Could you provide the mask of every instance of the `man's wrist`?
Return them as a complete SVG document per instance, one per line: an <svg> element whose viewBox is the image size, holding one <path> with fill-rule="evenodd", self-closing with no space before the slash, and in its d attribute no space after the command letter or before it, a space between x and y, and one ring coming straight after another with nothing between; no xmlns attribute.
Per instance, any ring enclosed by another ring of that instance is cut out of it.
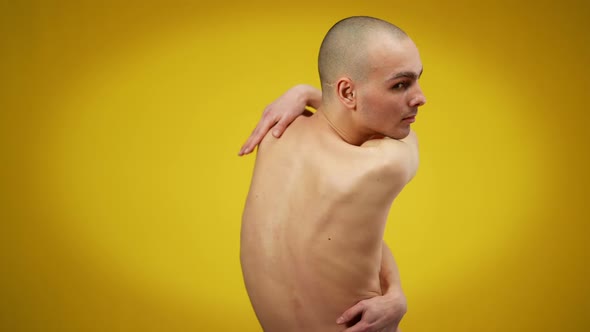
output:
<svg viewBox="0 0 590 332"><path fill-rule="evenodd" d="M383 297L387 298L390 303L394 303L394 306L398 311L403 312L404 315L407 310L407 301L405 295L399 286L396 288L391 288L386 292L383 295Z"/></svg>
<svg viewBox="0 0 590 332"><path fill-rule="evenodd" d="M320 107L321 101L321 91L310 85L304 84L300 84L295 87L298 94L298 101L305 106L309 106L316 109Z"/></svg>

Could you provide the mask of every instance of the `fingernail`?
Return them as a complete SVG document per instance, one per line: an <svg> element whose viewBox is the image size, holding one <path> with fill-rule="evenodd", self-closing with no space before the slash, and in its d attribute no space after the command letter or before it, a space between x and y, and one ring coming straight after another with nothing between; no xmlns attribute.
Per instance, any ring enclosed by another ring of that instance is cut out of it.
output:
<svg viewBox="0 0 590 332"><path fill-rule="evenodd" d="M278 130L274 130L276 131L273 131L273 136L277 137L278 138L280 134Z"/></svg>
<svg viewBox="0 0 590 332"><path fill-rule="evenodd" d="M344 323L342 322L344 321L343 317L339 317L336 322L338 324Z"/></svg>

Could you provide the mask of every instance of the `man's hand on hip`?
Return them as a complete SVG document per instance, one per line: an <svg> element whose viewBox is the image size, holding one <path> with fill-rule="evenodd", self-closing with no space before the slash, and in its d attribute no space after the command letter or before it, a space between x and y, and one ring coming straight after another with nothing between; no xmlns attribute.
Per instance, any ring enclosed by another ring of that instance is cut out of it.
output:
<svg viewBox="0 0 590 332"><path fill-rule="evenodd" d="M354 322L355 318L360 320L342 332L376 332L380 331L387 332L399 332L398 326L407 309L404 295L385 294L387 295L378 296L358 302L358 303L344 312L341 317L337 319L337 324L350 324Z"/></svg>

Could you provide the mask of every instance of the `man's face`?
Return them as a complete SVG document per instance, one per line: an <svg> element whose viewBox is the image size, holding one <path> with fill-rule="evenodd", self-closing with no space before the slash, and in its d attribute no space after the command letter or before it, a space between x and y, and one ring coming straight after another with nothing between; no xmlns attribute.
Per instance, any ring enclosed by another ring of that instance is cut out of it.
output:
<svg viewBox="0 0 590 332"><path fill-rule="evenodd" d="M357 84L357 116L362 130L371 135L384 136L399 139L406 137L410 131L410 126L414 121L419 107L423 105L426 101L418 82L422 71L422 65L418 51L414 43L408 37L401 40L386 36L382 38L376 38L369 49L368 56L369 66L366 78Z"/></svg>

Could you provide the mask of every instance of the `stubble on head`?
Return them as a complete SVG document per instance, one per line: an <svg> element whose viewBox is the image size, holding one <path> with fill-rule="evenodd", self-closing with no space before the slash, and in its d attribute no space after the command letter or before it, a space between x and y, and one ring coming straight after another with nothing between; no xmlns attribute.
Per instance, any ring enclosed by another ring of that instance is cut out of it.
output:
<svg viewBox="0 0 590 332"><path fill-rule="evenodd" d="M340 79L347 78L356 83L362 83L366 81L371 68L375 64L371 63L371 52L382 38L392 38L400 40L409 38L405 32L398 27L388 22L376 18L364 16L354 16L339 21L328 31L321 45L318 60L318 68L322 89L323 101L327 103L332 102L335 96L336 85Z"/></svg>

